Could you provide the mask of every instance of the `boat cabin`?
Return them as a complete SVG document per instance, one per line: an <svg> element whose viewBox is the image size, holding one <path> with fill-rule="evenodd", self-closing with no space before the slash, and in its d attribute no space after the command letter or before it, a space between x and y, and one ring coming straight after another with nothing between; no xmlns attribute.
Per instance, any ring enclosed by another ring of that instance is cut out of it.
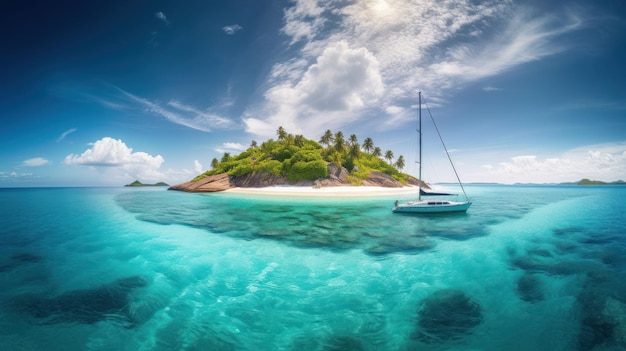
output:
<svg viewBox="0 0 626 351"><path fill-rule="evenodd" d="M448 205L451 203L447 201L428 201L428 205L432 206L441 205Z"/></svg>

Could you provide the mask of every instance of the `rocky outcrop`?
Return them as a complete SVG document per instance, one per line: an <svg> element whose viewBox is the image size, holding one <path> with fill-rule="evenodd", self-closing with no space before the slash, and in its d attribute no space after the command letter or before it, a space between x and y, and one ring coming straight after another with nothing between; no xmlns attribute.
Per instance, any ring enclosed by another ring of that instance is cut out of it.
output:
<svg viewBox="0 0 626 351"><path fill-rule="evenodd" d="M225 190L232 188L237 186L231 181L229 174L224 173L216 175L211 176L195 181L191 181L171 186L167 190L175 190L191 192L217 192Z"/></svg>
<svg viewBox="0 0 626 351"><path fill-rule="evenodd" d="M367 180L363 181L363 185L370 186L374 186L391 187L396 188L403 187L403 185L392 177L384 173L380 172L373 172L367 175Z"/></svg>
<svg viewBox="0 0 626 351"><path fill-rule="evenodd" d="M168 190L175 190L191 192L217 192L236 187L250 188L261 187L266 187L280 185L287 185L313 187L319 188L323 187L344 186L352 186L349 180L349 172L344 168L339 168L332 164L328 164L328 175L330 176L312 181L308 180L295 182L290 182L285 176L275 176L269 173L263 172L256 172L241 176L230 176L224 173L203 178L196 181L191 181L171 186ZM394 188L399 188L404 185L387 174L380 172L373 172L368 175L367 179L362 181L362 186L378 186ZM429 187L414 179L410 179L408 184L417 186L421 184L428 189Z"/></svg>

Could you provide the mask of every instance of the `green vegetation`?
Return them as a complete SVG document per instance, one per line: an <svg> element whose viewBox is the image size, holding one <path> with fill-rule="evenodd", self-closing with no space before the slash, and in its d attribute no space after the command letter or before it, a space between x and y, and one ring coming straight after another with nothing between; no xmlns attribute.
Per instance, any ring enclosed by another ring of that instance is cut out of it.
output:
<svg viewBox="0 0 626 351"><path fill-rule="evenodd" d="M125 185L125 187L136 187L155 186L169 186L169 185L163 182L159 182L154 184L144 184L137 180L135 180L135 181L129 184Z"/></svg>
<svg viewBox="0 0 626 351"><path fill-rule="evenodd" d="M585 178L578 182L578 185L603 185L607 184L607 183L600 181L592 180Z"/></svg>
<svg viewBox="0 0 626 351"><path fill-rule="evenodd" d="M285 176L289 181L312 180L328 177L328 164L346 168L350 174L349 182L358 186L371 172L382 172L405 184L410 176L399 171L405 166L404 158L400 155L394 164L393 151L387 150L385 154L386 162L380 158L382 153L380 148L374 146L373 140L368 137L360 146L357 136L353 134L346 139L341 131L333 133L328 129L318 142L307 139L300 135L289 134L282 126L277 129L277 140L270 139L258 145L257 141L252 141L250 147L243 152L235 156L225 153L219 161L215 157L211 163L212 169L196 177L194 181L213 175L224 173L234 176L240 176L258 172L265 172L275 176Z"/></svg>
<svg viewBox="0 0 626 351"><path fill-rule="evenodd" d="M626 185L626 184L623 180L619 180L614 182L606 182L594 180L589 180L591 179L584 178L577 183L577 185Z"/></svg>

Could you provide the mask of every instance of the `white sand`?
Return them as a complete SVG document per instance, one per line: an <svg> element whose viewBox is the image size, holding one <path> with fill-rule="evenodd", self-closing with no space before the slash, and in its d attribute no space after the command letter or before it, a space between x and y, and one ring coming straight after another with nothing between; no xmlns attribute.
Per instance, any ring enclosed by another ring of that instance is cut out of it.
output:
<svg viewBox="0 0 626 351"><path fill-rule="evenodd" d="M410 186L399 188L378 187L370 186L348 186L326 187L319 188L296 186L270 186L272 187L250 188L236 188L225 190L224 193L245 194L254 195L291 196L334 197L355 197L359 196L363 197L396 195L417 194L420 188L415 186Z"/></svg>

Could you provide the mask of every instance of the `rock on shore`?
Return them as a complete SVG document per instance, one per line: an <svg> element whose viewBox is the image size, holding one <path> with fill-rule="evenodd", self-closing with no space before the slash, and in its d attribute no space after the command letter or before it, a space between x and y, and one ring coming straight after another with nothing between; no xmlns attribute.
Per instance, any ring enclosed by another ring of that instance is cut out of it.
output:
<svg viewBox="0 0 626 351"><path fill-rule="evenodd" d="M329 177L312 181L306 181L290 182L285 176L274 176L265 172L256 172L241 176L230 176L226 173L206 177L199 180L186 182L169 187L169 190L174 190L190 192L218 192L237 187L248 188L268 187L270 186L285 185L315 187L352 186L348 179L349 172L343 167L340 169L332 164L328 166ZM362 181L362 186L378 186L396 188L403 187L403 184L399 182L392 177L382 172L374 172L369 174L367 179ZM420 182L416 180L410 180L409 185L420 185Z"/></svg>

